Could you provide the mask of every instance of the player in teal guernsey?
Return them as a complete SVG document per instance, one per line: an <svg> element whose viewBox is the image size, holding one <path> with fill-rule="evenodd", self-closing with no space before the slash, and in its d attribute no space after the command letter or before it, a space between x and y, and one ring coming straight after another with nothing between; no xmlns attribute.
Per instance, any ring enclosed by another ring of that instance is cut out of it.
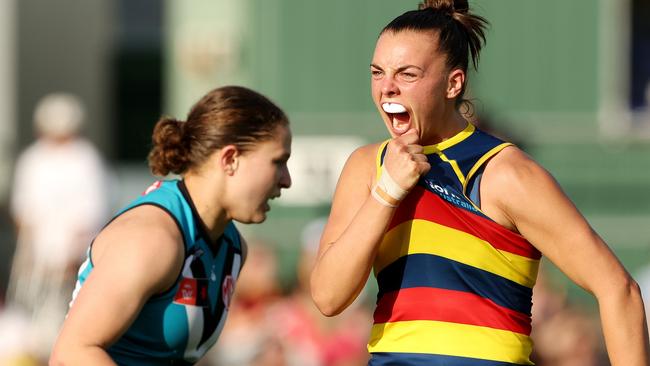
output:
<svg viewBox="0 0 650 366"><path fill-rule="evenodd" d="M168 290L151 298L143 307L141 314L146 316L138 317L121 338L108 349L109 354L118 364L141 364L142 360L132 354L144 355L166 360L180 357L188 361L196 361L214 344L223 326L234 286L242 264L242 250L239 233L233 224L229 223L215 245L210 245L211 241L209 235L203 225L183 181L156 181L141 198L137 199L124 209L121 213L141 205L151 205L159 207L169 213L173 218L182 234L185 254L181 273L174 285ZM94 267L89 257L81 267L73 299Z"/></svg>
<svg viewBox="0 0 650 366"><path fill-rule="evenodd" d="M186 122L164 117L155 126L149 162L153 173L162 176L172 173L179 174L181 179L155 182L145 193L119 212L96 237L88 251L88 258L81 267L69 312L53 351L50 365L190 365L199 360L216 341L225 321L237 278L245 259L246 245L232 221L261 223L269 209L268 200L279 196L281 189L290 187L291 179L286 165L290 154L291 136L286 115L264 96L243 87L223 87L210 92L191 109Z"/></svg>

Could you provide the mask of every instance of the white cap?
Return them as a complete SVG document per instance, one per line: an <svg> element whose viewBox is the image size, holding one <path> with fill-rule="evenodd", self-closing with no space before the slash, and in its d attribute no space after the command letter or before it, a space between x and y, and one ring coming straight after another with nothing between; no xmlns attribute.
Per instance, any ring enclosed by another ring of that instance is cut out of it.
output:
<svg viewBox="0 0 650 366"><path fill-rule="evenodd" d="M79 98L74 95L66 93L55 93L47 95L40 100L35 108L34 117L34 123L37 131L44 135L54 137L63 137L75 134L80 131L84 118L84 108Z"/></svg>

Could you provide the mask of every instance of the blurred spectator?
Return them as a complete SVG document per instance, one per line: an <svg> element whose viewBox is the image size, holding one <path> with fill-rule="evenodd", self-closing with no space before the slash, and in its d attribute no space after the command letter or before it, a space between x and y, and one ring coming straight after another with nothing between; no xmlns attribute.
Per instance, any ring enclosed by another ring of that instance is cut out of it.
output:
<svg viewBox="0 0 650 366"><path fill-rule="evenodd" d="M650 321L647 320L650 319L650 262L641 268L635 277L641 289L645 307L646 319L648 323L649 331L650 329Z"/></svg>
<svg viewBox="0 0 650 366"><path fill-rule="evenodd" d="M37 105L34 115L34 121L37 138L17 159L10 209L17 229L17 243L9 281L7 296L7 306L27 315L29 326L27 339L31 340L32 351L39 357L47 357L66 312L77 270L86 248L107 214L107 202L106 171L99 153L91 143L78 135L84 119L83 106L76 96L62 93L46 95Z"/></svg>
<svg viewBox="0 0 650 366"><path fill-rule="evenodd" d="M533 324L531 336L534 343L533 354L530 359L538 366L604 366L609 364L603 348L601 332L594 318L583 309L567 302L566 289L553 284L546 272L546 263L540 266L540 272L533 293L532 320Z"/></svg>
<svg viewBox="0 0 650 366"><path fill-rule="evenodd" d="M34 356L29 344L24 341L30 338L29 330L30 326L29 320L25 313L17 309L13 308L5 311L0 311L0 365L7 366L36 366L45 365L45 363L39 360Z"/></svg>
<svg viewBox="0 0 650 366"><path fill-rule="evenodd" d="M364 294L360 295L355 302L336 318L326 318L318 310L312 300L310 292L310 274L315 263L318 252L319 243L326 220L324 217L312 221L302 230L300 254L297 266L297 281L293 292L286 298L272 309L272 318L276 320L278 334L290 350L290 365L341 366L366 365L368 361L366 342L369 336L372 319L369 309L363 306Z"/></svg>

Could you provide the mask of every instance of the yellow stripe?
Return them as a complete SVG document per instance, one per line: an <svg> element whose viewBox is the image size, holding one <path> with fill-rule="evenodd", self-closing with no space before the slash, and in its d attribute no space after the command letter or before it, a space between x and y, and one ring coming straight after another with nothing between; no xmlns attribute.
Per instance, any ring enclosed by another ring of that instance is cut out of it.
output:
<svg viewBox="0 0 650 366"><path fill-rule="evenodd" d="M532 288L535 283L539 265L539 261L501 250L495 248L486 241L465 232L424 220L416 219L398 225L385 234L374 264L375 275L379 273L385 267L399 258L411 254L432 254L472 266L506 278L526 287Z"/></svg>
<svg viewBox="0 0 650 366"><path fill-rule="evenodd" d="M465 185L466 180L456 160L449 160L446 156L442 151L435 151L435 153L439 155L441 159L442 160L449 163L463 186Z"/></svg>
<svg viewBox="0 0 650 366"><path fill-rule="evenodd" d="M475 126L468 122L468 123L464 130L460 132L452 137L437 144L424 146L424 154L430 154L436 151L441 151L447 148L459 143L469 137L475 130Z"/></svg>
<svg viewBox="0 0 650 366"><path fill-rule="evenodd" d="M532 350L532 340L527 336L512 332L485 327L434 321L403 321L394 323L375 324L372 329L370 341L368 345L368 351L372 353L381 352L399 352L433 354L475 358L520 364L532 365L529 356Z"/></svg>
<svg viewBox="0 0 650 366"><path fill-rule="evenodd" d="M466 193L467 184L479 168L489 159L502 150L506 147L511 146L515 146L511 143L502 143L485 153L474 165L469 171L465 181L463 183L463 193Z"/></svg>
<svg viewBox="0 0 650 366"><path fill-rule="evenodd" d="M430 154L435 153L440 156L442 160L449 163L463 185L465 181L465 178L456 161L454 160L449 160L446 156L442 151L447 148L457 144L461 142L467 138L475 131L475 127L470 123L468 123L464 130L460 132L451 138L434 145L428 145L423 147L423 153L426 155Z"/></svg>
<svg viewBox="0 0 650 366"><path fill-rule="evenodd" d="M375 181L378 181L381 173L382 166L382 162L381 157L384 150L386 146L390 141L390 139L388 139L381 144L378 150L376 157L376 177Z"/></svg>

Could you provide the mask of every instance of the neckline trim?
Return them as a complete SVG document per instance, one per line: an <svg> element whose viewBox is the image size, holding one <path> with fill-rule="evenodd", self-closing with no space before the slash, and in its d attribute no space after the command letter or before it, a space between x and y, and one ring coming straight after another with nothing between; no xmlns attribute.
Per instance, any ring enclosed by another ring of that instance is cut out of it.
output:
<svg viewBox="0 0 650 366"><path fill-rule="evenodd" d="M203 239L207 247L210 251L213 257L217 256L222 242L224 237L225 231L219 237L216 241L213 241L210 236L207 227L200 216L185 184L183 179L180 179L177 184L180 192L187 202L192 212L195 217L195 221L197 225L198 231L199 236Z"/></svg>
<svg viewBox="0 0 650 366"><path fill-rule="evenodd" d="M435 152L444 150L461 142L469 137L476 129L474 125L468 122L467 121L467 126L461 131L452 137L448 139L436 144L423 146L423 154L430 154Z"/></svg>

